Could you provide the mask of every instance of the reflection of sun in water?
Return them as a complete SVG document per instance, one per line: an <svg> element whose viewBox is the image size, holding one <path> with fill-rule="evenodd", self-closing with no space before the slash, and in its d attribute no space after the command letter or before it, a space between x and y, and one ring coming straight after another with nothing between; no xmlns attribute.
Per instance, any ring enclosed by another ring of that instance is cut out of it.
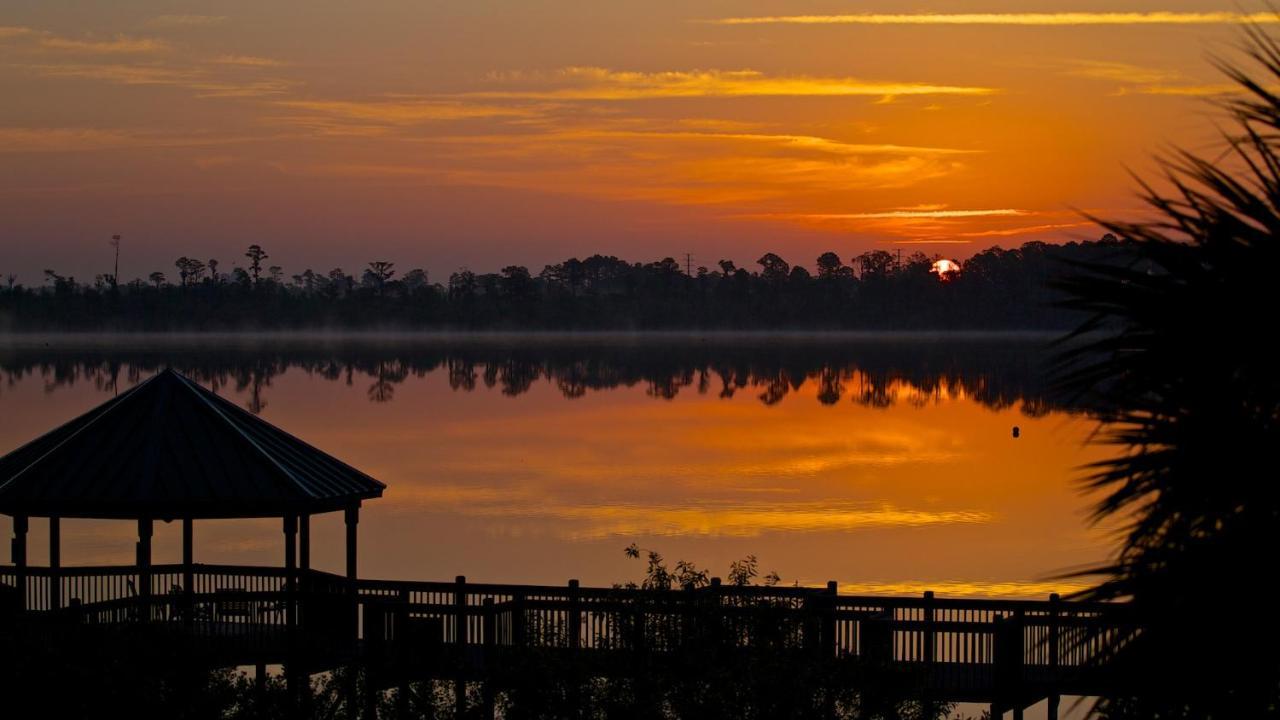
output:
<svg viewBox="0 0 1280 720"><path fill-rule="evenodd" d="M930 272L934 273L942 280L948 280L952 275L960 270L959 264L949 259L939 259L933 263Z"/></svg>

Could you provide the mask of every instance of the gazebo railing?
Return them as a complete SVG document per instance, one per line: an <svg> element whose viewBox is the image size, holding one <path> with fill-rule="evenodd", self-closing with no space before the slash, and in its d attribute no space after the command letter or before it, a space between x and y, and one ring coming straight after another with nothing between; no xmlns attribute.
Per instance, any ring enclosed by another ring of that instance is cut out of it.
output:
<svg viewBox="0 0 1280 720"><path fill-rule="evenodd" d="M68 607L74 603L87 605L147 596L162 596L186 591L186 567L180 564L162 564L141 571L137 566L64 567L55 570L34 566L25 568L25 610L45 611ZM195 564L192 568L190 592L197 594L212 593L221 590L237 590L255 592L282 592L286 589L287 571L281 568ZM13 566L0 567L0 582L11 587L16 587L18 574ZM55 595L58 599L57 608L54 603Z"/></svg>

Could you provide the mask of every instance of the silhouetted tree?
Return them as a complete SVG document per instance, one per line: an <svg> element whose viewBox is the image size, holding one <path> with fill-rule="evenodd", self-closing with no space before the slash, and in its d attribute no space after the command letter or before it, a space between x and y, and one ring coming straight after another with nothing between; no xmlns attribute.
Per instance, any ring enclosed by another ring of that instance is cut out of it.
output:
<svg viewBox="0 0 1280 720"><path fill-rule="evenodd" d="M251 244L244 255L250 260L250 274L255 285L259 282L263 261L270 257L258 244Z"/></svg>
<svg viewBox="0 0 1280 720"><path fill-rule="evenodd" d="M761 274L764 279L774 283L779 283L786 279L790 271L790 265L779 256L773 253L766 253L757 262L762 268Z"/></svg>
<svg viewBox="0 0 1280 720"><path fill-rule="evenodd" d="M1103 222L1114 235L1130 245L1135 260L1122 266L1087 264L1060 285L1069 295L1068 306L1091 315L1072 338L1083 342L1063 355L1063 378L1107 423L1105 441L1117 447L1116 457L1094 465L1088 487L1102 494L1094 516L1123 524L1125 543L1112 564L1097 569L1104 581L1087 594L1096 599L1132 599L1139 623L1138 634L1114 645L1113 651L1135 679L1124 694L1105 698L1099 709L1108 717L1212 718L1275 717L1280 713L1280 622L1270 592L1261 589L1276 547L1280 547L1280 486L1274 480L1274 454L1280 443L1280 387L1269 332L1253 321L1253 313L1274 307L1274 274L1280 255L1280 99L1273 91L1280 78L1280 45L1254 28L1249 31L1248 53L1260 68L1258 77L1236 67L1223 67L1243 92L1227 105L1236 122L1225 157L1211 159L1184 152L1163 162L1169 193L1144 184L1145 198L1158 217L1148 222Z"/></svg>
<svg viewBox="0 0 1280 720"><path fill-rule="evenodd" d="M840 258L835 252L825 252L817 258L816 264L817 270L817 276L821 279L828 280L833 279L839 276L840 272L844 267Z"/></svg>

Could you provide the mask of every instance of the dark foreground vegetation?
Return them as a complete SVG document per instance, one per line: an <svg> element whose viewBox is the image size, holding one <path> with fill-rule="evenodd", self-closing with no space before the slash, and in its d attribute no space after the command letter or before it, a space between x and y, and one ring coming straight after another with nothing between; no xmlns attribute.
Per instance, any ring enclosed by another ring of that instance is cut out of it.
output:
<svg viewBox="0 0 1280 720"><path fill-rule="evenodd" d="M1132 243L1151 271L1098 266L1061 284L1074 307L1092 316L1080 330L1107 332L1078 350L1095 359L1062 374L1064 388L1081 398L1106 422L1104 440L1117 447L1116 458L1092 466L1087 486L1102 496L1095 515L1124 521L1124 543L1113 564L1097 569L1104 581L1088 595L1099 600L1127 599L1143 622L1142 633L1114 648L1116 662L1135 669L1136 682L1102 701L1098 709L1107 718L1276 718L1280 712L1280 621L1271 593L1254 588L1251 579L1270 575L1280 543L1280 485L1276 483L1275 452L1280 446L1280 378L1268 331L1256 325L1257 312L1275 308L1274 269L1280 261L1280 101L1280 45L1254 27L1247 49L1258 68L1257 74L1223 65L1241 92L1226 103L1235 121L1227 134L1228 152L1209 160L1184 152L1165 163L1167 191L1148 188L1146 197L1159 219L1146 223L1105 223L1110 231ZM1076 364L1080 357L1069 351L1065 361Z"/></svg>
<svg viewBox="0 0 1280 720"><path fill-rule="evenodd" d="M1075 263L1088 262L1129 266L1134 260L1125 244L1108 235L1100 241L1060 245L1032 242L1015 249L992 248L974 255L957 272L936 273L934 259L919 252L904 258L880 249L854 257L849 264L832 251L817 258L814 272L770 252L759 259L757 268L741 268L724 259L714 268L684 268L671 258L639 264L600 255L548 265L539 273L514 265L488 275L461 270L435 283L424 269L398 270L393 262L375 261L353 275L339 268L325 272L305 271L287 277L279 266L263 266L270 256L256 244L245 253L247 267L225 272L217 260L177 259L177 273L152 272L149 279L120 284L108 273L86 284L48 269L43 286L25 287L12 276L0 292L0 331L87 330L261 330L295 328L615 329L1067 329L1084 316L1057 303L1065 296L1051 284Z"/></svg>

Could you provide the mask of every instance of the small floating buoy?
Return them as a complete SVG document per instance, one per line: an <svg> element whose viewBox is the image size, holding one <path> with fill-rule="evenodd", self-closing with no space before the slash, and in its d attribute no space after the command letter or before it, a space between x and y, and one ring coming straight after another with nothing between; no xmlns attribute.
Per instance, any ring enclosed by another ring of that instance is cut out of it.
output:
<svg viewBox="0 0 1280 720"><path fill-rule="evenodd" d="M1012 431L1012 437L1016 439L1020 437L1020 426L1013 426Z"/></svg>

